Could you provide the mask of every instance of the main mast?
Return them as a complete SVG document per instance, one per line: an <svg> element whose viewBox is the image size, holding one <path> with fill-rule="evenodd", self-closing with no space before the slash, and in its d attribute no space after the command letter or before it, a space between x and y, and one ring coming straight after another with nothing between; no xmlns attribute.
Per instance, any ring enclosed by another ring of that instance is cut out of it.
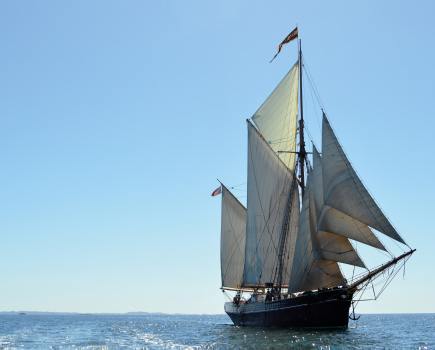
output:
<svg viewBox="0 0 435 350"><path fill-rule="evenodd" d="M299 51L298 55L299 75L299 94L300 98L299 103L300 108L299 131L299 151L297 153L299 157L298 159L300 171L299 174L299 184L301 188L301 192L303 197L305 186L305 182L304 167L306 155L303 128L304 130L303 107L302 84L302 61L301 42L300 38L298 42ZM285 216L279 243L278 260L277 282L277 286L280 292L282 287L283 267L284 262L283 261L284 246L286 242L288 229L289 228L290 220L291 207L293 195L293 191L298 189L294 188L290 193L287 202L287 208Z"/></svg>
<svg viewBox="0 0 435 350"><path fill-rule="evenodd" d="M299 150L298 154L299 168L300 172L299 173L299 184L301 188L302 197L303 196L305 187L305 171L304 167L306 156L305 144L304 137L304 129L303 106L303 100L302 71L303 66L302 63L302 56L301 43L301 39L299 39L299 57L298 61L299 65L299 107L300 112L299 123Z"/></svg>

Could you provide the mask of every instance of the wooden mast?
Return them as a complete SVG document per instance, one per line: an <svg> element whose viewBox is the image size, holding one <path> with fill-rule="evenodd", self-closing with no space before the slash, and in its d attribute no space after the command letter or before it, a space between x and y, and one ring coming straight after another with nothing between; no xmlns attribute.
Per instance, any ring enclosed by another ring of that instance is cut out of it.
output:
<svg viewBox="0 0 435 350"><path fill-rule="evenodd" d="M304 166L305 162L306 154L304 136L303 130L304 126L303 113L302 78L302 63L301 40L299 39L298 43L299 51L298 55L299 73L299 93L300 99L299 103L300 107L299 132L299 140L300 142L298 156L299 154L299 165L300 169L299 178L299 184L301 188L301 192L303 197L305 186ZM290 217L291 207L293 195L293 189L290 193L287 203L287 208L284 223L280 237L279 246L278 262L277 281L277 286L280 293L282 287L283 259L284 246L287 238L286 232L288 231L288 227L290 223Z"/></svg>
<svg viewBox="0 0 435 350"><path fill-rule="evenodd" d="M306 156L305 144L304 137L304 131L303 104L303 100L302 71L303 66L302 63L302 56L301 43L301 39L299 39L299 57L298 61L299 65L299 105L300 109L299 128L299 150L298 154L299 156L298 162L299 160L299 170L300 168L299 177L299 183L301 190L302 196L304 195L305 185L305 172L304 167Z"/></svg>

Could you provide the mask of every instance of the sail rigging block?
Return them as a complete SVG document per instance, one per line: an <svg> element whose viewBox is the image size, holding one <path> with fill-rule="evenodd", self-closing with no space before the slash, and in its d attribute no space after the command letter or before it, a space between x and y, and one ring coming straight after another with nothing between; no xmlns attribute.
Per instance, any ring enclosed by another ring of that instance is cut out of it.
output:
<svg viewBox="0 0 435 350"><path fill-rule="evenodd" d="M221 250L220 248L222 286L232 288L240 288L243 280L243 269L245 249L246 221L246 209L225 186L222 185L222 203L221 226Z"/></svg>
<svg viewBox="0 0 435 350"><path fill-rule="evenodd" d="M299 67L297 62L285 76L266 100L254 114L252 120L264 138L275 152L282 151L296 151L297 116L298 114L298 97ZM296 154L292 153L279 153L279 156L287 167L293 171L295 167Z"/></svg>
<svg viewBox="0 0 435 350"><path fill-rule="evenodd" d="M323 156L322 160L323 168L324 194L324 199L326 204L340 211L398 241L405 244L404 240L400 236L388 220L362 183L346 156L333 131L325 115L324 114L322 126L322 148Z"/></svg>

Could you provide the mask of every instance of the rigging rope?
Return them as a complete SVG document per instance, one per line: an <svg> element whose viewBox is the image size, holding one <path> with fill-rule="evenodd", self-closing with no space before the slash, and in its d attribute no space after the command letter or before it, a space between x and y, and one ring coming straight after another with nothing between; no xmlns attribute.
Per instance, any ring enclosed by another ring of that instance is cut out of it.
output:
<svg viewBox="0 0 435 350"><path fill-rule="evenodd" d="M315 85L314 80L311 75L309 70L305 56L304 57L304 62L303 69L305 72L311 87L312 87L313 90L317 100L319 107L323 110L325 109L320 97L316 84Z"/></svg>
<svg viewBox="0 0 435 350"><path fill-rule="evenodd" d="M365 283L363 288L359 289L354 295L359 295L359 298L352 301L352 303L355 303L355 308L360 301L365 301L376 300L384 291L392 281L399 271L404 267L406 262L410 256L407 256L403 261L392 266L389 270L387 278L383 281L383 285L377 294L375 290L375 285L381 285L374 282L374 281L385 274L386 271L379 275L374 277ZM373 294L374 294L373 299L362 299L362 298L369 284L372 286Z"/></svg>

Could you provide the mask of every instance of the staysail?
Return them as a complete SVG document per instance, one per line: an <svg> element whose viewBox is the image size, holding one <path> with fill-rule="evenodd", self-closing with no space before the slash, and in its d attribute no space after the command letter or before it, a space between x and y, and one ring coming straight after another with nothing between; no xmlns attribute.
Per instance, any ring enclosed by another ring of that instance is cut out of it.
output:
<svg viewBox="0 0 435 350"><path fill-rule="evenodd" d="M346 156L333 131L325 115L324 114L322 126L322 139L324 196L325 204L330 206L367 225L392 238L397 241L406 244L383 213L362 183Z"/></svg>
<svg viewBox="0 0 435 350"><path fill-rule="evenodd" d="M325 214L325 207L323 197L322 165L320 156L313 144L313 168L310 175L312 179L311 202L315 225L316 238L318 243L318 248L323 258L334 261L354 265L354 266L365 267L365 266L350 242L346 237L338 234L332 230L325 230L321 224L324 216L320 216L321 214ZM326 210L326 214L330 211Z"/></svg>
<svg viewBox="0 0 435 350"><path fill-rule="evenodd" d="M246 209L223 184L222 189L221 240L221 267L222 287L233 288L240 288L243 280L243 271L245 247L246 221Z"/></svg>
<svg viewBox="0 0 435 350"><path fill-rule="evenodd" d="M366 267L348 239L344 237L337 235L333 233L322 231L317 231L317 237L318 243L321 254L324 259L347 264L364 268Z"/></svg>
<svg viewBox="0 0 435 350"><path fill-rule="evenodd" d="M315 146L313 144L313 168L312 172L313 182L313 193L315 204L317 219L317 230L320 232L326 232L331 233L356 240L379 249L385 250L382 244L373 233L368 226L337 210L325 204L324 199L324 193L323 172L322 159Z"/></svg>

